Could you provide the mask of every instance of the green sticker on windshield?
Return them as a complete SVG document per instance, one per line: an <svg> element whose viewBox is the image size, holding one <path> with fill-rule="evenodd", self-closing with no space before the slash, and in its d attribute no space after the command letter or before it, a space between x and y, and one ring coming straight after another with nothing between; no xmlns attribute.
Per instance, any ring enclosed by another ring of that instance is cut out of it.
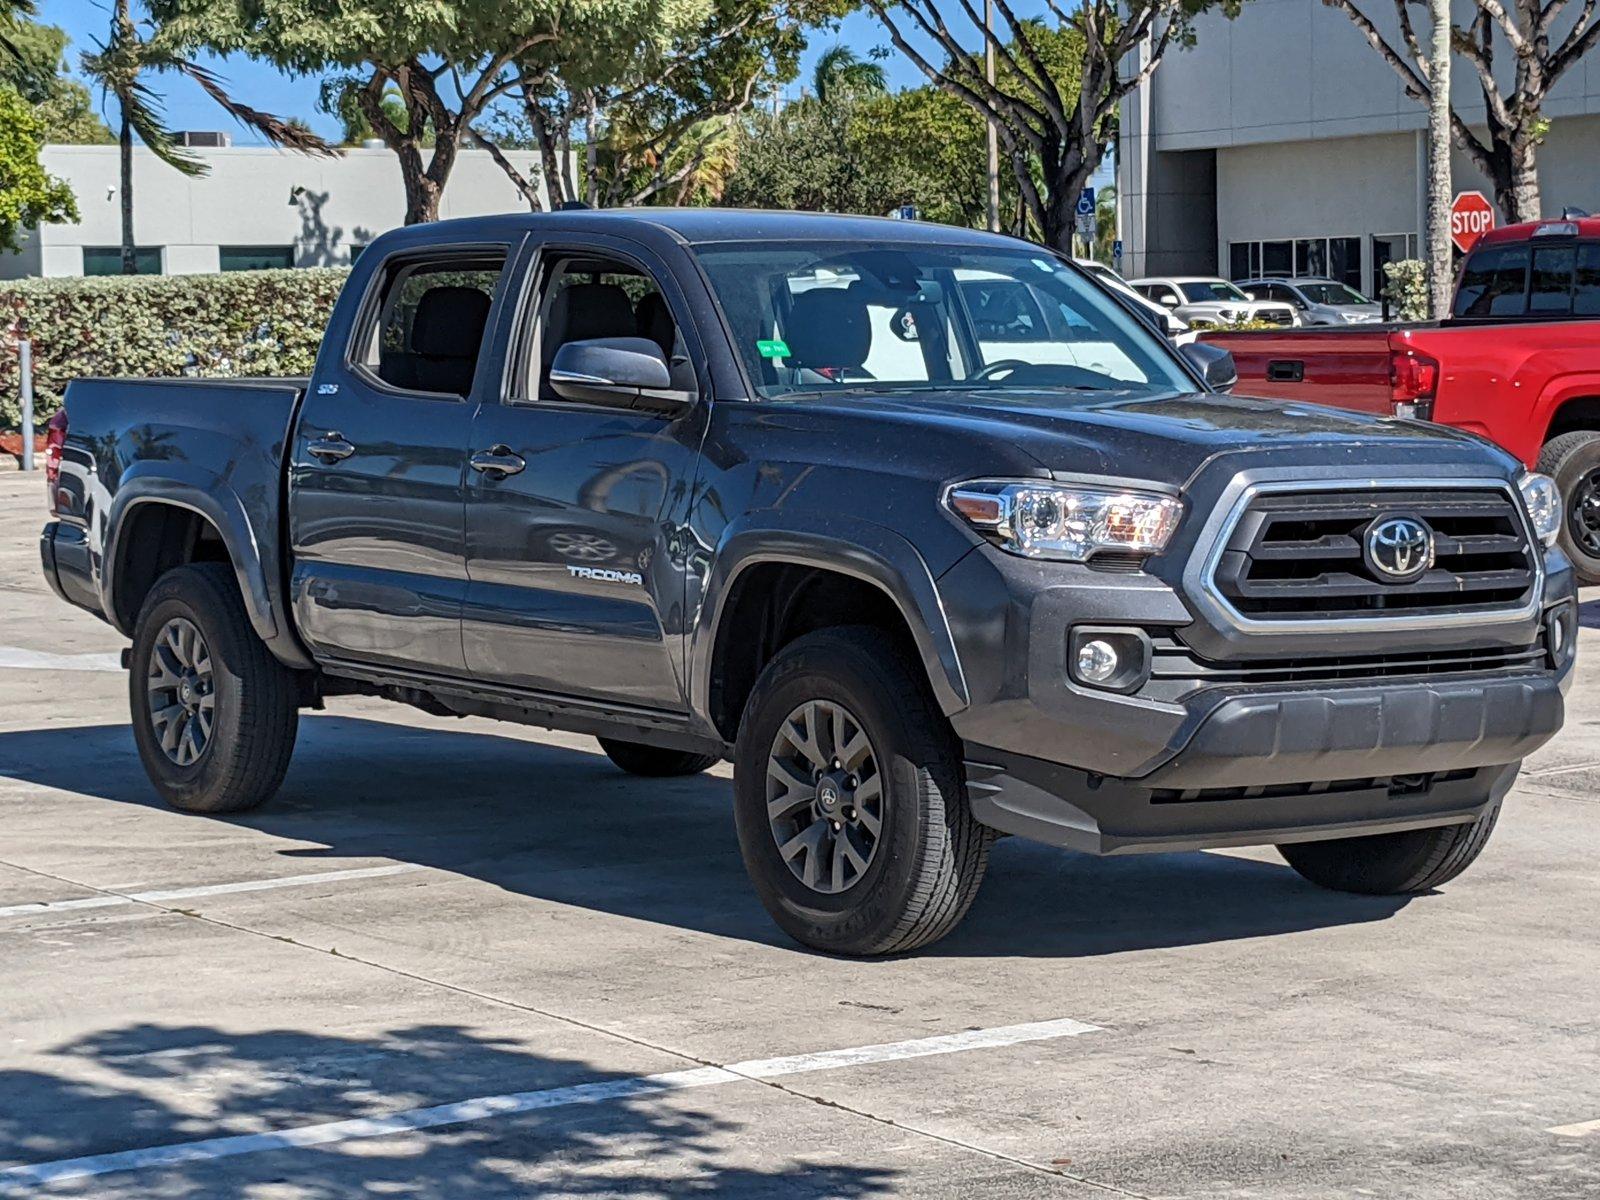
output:
<svg viewBox="0 0 1600 1200"><path fill-rule="evenodd" d="M763 357L772 359L787 358L790 354L789 347L782 339L761 339L756 342L758 353Z"/></svg>

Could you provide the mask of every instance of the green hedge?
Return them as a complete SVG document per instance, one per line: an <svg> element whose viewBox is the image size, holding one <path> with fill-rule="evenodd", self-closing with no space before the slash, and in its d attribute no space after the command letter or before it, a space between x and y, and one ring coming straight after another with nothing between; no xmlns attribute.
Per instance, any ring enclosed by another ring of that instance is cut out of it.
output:
<svg viewBox="0 0 1600 1200"><path fill-rule="evenodd" d="M161 277L149 276L26 280L0 285L0 329L6 331L0 349L0 428L16 429L21 417L17 341L22 328L33 341L36 420L41 423L56 411L68 381L81 376L217 376L250 377L309 374L336 296L349 272L344 269L318 268Z"/></svg>

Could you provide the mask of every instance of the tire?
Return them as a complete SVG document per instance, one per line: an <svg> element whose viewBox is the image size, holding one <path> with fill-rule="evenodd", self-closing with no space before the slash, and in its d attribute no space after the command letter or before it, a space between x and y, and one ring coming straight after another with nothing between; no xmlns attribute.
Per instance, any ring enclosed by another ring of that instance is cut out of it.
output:
<svg viewBox="0 0 1600 1200"><path fill-rule="evenodd" d="M1580 583L1587 585L1600 583L1600 555L1584 546L1575 534L1580 517L1579 493L1594 494L1593 484L1584 488L1585 481L1600 470L1600 432L1574 431L1557 436L1545 444L1540 454L1536 469L1553 477L1563 501L1564 513L1558 543L1572 561Z"/></svg>
<svg viewBox="0 0 1600 1200"><path fill-rule="evenodd" d="M207 562L178 567L159 578L143 604L135 626L129 683L134 736L140 757L155 788L172 807L186 812L216 814L240 812L256 807L278 791L295 744L298 716L298 692L292 672L273 658L250 625L231 566ZM191 667L174 673L186 654L209 665L209 678ZM187 698L197 706L158 725L160 713L173 713ZM192 681L188 689L160 687L177 673ZM189 639L189 630L199 635L198 650ZM206 707L211 711L209 727L201 719ZM186 744L183 730L194 735ZM174 649L188 642L189 651Z"/></svg>
<svg viewBox="0 0 1600 1200"><path fill-rule="evenodd" d="M1478 858L1495 827L1501 806L1498 800L1479 819L1469 823L1397 833L1281 845L1277 848L1292 868L1309 881L1331 890L1368 895L1407 895L1429 891L1454 879Z"/></svg>
<svg viewBox="0 0 1600 1200"><path fill-rule="evenodd" d="M643 744L599 737L600 746L608 757L617 767L630 774L646 777L667 777L686 776L700 773L720 761L720 756L668 749Z"/></svg>
<svg viewBox="0 0 1600 1200"><path fill-rule="evenodd" d="M974 820L968 807L958 742L920 675L889 637L874 628L844 627L807 634L781 650L756 681L741 720L735 755L735 818L743 859L758 896L779 927L804 946L829 953L864 957L909 951L931 944L951 931L967 913L981 885L994 833ZM837 823L823 811L823 782L795 764L820 762L839 779L827 799ZM769 813L769 791L783 792L772 804L780 815ZM808 742L817 753L808 760L800 742ZM805 732L807 737L793 741L785 730Z"/></svg>

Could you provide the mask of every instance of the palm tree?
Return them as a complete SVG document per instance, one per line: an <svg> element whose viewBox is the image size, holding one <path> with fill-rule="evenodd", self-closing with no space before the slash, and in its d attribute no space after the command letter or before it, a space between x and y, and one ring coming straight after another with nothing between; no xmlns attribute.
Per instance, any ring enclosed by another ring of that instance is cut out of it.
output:
<svg viewBox="0 0 1600 1200"><path fill-rule="evenodd" d="M162 29L152 25L148 36L141 36L131 15L130 0L116 0L109 40L95 53L82 55L82 69L119 108L119 127L123 274L136 273L133 225L132 153L135 133L159 160L190 177L202 176L209 170L205 162L182 147L165 122L159 98L140 77L144 72L175 73L195 81L221 108L245 126L261 134L270 144L310 154L333 155L337 151L307 128L252 108L231 97L217 74L184 55L182 46ZM14 5L20 0L0 0Z"/></svg>
<svg viewBox="0 0 1600 1200"><path fill-rule="evenodd" d="M818 101L824 104L840 96L879 92L886 90L887 82L884 68L879 62L860 59L849 47L836 43L819 57L813 71L813 89Z"/></svg>

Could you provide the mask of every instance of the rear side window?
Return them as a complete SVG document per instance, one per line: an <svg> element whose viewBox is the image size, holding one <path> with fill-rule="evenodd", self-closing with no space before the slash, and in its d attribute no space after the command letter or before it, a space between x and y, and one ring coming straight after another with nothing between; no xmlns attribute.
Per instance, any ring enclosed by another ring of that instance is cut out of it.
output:
<svg viewBox="0 0 1600 1200"><path fill-rule="evenodd" d="M398 260L386 267L377 302L369 308L356 342L358 366L393 388L429 394L463 396L470 393L492 303L505 263L504 253L455 251L447 257Z"/></svg>
<svg viewBox="0 0 1600 1200"><path fill-rule="evenodd" d="M1517 316L1525 312L1531 249L1525 244L1489 247L1472 255L1464 268L1456 298L1454 316L1461 317Z"/></svg>

